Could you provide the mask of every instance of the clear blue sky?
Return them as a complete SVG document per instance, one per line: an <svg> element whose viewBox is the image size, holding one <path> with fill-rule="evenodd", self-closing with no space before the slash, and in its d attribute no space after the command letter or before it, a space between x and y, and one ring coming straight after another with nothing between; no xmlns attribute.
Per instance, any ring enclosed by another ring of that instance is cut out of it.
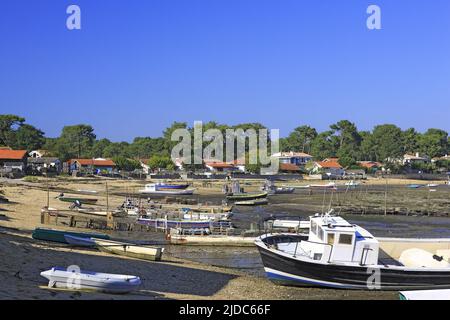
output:
<svg viewBox="0 0 450 320"><path fill-rule="evenodd" d="M24 116L28 122L44 130L48 136L57 136L64 125L86 123L93 125L99 138L108 137L114 141L129 140L136 136L157 136L174 121L214 120L221 123L261 122L271 128L280 128L282 137L299 124L309 124L320 130L341 119L354 120L360 129L369 129L379 123L394 123L403 128L414 127L422 131L430 126L450 130L450 1L446 0L307 0L70 0L2 0L0 6L0 113L12 113ZM369 4L378 4L382 11L382 30L372 32L366 28L366 9ZM71 4L80 5L82 12L82 30L66 30L66 7Z"/></svg>

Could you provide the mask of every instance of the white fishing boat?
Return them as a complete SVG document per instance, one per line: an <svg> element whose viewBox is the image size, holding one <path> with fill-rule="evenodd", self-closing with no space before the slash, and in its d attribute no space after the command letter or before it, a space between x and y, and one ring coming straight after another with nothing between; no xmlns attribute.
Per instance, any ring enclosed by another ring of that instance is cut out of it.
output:
<svg viewBox="0 0 450 320"><path fill-rule="evenodd" d="M309 235L287 234L275 234L269 233L257 238L256 243L261 255L265 270L268 278L275 282L291 285L330 287L345 289L414 290L437 289L450 289L450 239L412 239L390 238L376 238L366 230L359 226L349 223L341 217L324 214L310 217ZM374 277L374 269L378 276Z"/></svg>
<svg viewBox="0 0 450 320"><path fill-rule="evenodd" d="M40 273L41 276L49 280L48 287L51 288L62 288L74 290L86 290L99 291L109 293L127 293L136 290L141 285L141 281L139 277L131 275L110 274L94 272L90 271L74 270L58 267L54 267L51 269Z"/></svg>
<svg viewBox="0 0 450 320"><path fill-rule="evenodd" d="M198 221L202 220L215 221L222 221L229 220L232 214L228 213L216 213L200 212L196 212L189 210L185 210L183 214L183 219L186 220L194 220Z"/></svg>
<svg viewBox="0 0 450 320"><path fill-rule="evenodd" d="M144 188L144 189L139 190L138 192L142 194L163 195L191 195L194 193L195 189L160 189L157 184L152 183L150 184L146 184Z"/></svg>
<svg viewBox="0 0 450 320"><path fill-rule="evenodd" d="M360 185L362 183L352 180L347 182L343 185L351 187L356 187Z"/></svg>
<svg viewBox="0 0 450 320"><path fill-rule="evenodd" d="M407 291L403 291L399 292L400 298L400 300L450 300L450 289L443 289L441 290L423 290Z"/></svg>
<svg viewBox="0 0 450 320"><path fill-rule="evenodd" d="M311 183L310 188L327 189L333 189L337 188L337 184L334 182L330 182L326 184L312 184Z"/></svg>
<svg viewBox="0 0 450 320"><path fill-rule="evenodd" d="M157 261L161 260L161 257L163 252L163 248L144 245L127 243L115 241L100 239L92 239L95 243L97 248L101 251L114 254L147 260L152 260Z"/></svg>

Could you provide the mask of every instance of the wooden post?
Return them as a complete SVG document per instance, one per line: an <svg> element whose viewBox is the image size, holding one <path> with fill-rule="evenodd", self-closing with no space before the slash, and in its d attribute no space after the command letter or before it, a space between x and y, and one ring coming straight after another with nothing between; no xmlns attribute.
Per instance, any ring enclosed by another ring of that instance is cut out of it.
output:
<svg viewBox="0 0 450 320"><path fill-rule="evenodd" d="M386 217L387 213L387 197L388 181L386 177L386 181L385 194L385 212L384 214Z"/></svg>
<svg viewBox="0 0 450 320"><path fill-rule="evenodd" d="M108 183L106 180L106 200L107 210L105 211L109 212L109 198L108 187Z"/></svg>
<svg viewBox="0 0 450 320"><path fill-rule="evenodd" d="M49 193L49 184L48 177L46 177L47 189L47 208L49 208L49 198L50 200Z"/></svg>

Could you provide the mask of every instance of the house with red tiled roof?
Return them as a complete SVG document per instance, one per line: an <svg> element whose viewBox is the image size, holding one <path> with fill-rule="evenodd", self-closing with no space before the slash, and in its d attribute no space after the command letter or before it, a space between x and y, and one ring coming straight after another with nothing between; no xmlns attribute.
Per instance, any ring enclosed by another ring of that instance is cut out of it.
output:
<svg viewBox="0 0 450 320"><path fill-rule="evenodd" d="M99 173L103 171L111 172L117 167L113 160L109 159L97 158L95 159L72 159L68 161L68 166L69 164L70 171L79 170L77 171L84 170L88 170L94 173Z"/></svg>
<svg viewBox="0 0 450 320"><path fill-rule="evenodd" d="M26 170L27 162L27 151L25 150L12 150L8 148L8 149L4 148L6 149L0 149L0 167L6 170L10 170L10 171L14 169L19 170L23 172Z"/></svg>
<svg viewBox="0 0 450 320"><path fill-rule="evenodd" d="M314 162L313 168L311 169L311 173L314 174L318 174L320 173L325 174L329 176L342 176L346 173L345 172L344 168L339 164L338 159L339 158L329 158L322 161L320 161Z"/></svg>
<svg viewBox="0 0 450 320"><path fill-rule="evenodd" d="M211 162L205 162L205 167L209 170L213 172L226 172L237 171L238 169L233 163L223 162L209 161Z"/></svg>
<svg viewBox="0 0 450 320"><path fill-rule="evenodd" d="M375 169L379 169L383 167L383 164L379 162L373 161L359 161L358 164L359 166L369 170Z"/></svg>

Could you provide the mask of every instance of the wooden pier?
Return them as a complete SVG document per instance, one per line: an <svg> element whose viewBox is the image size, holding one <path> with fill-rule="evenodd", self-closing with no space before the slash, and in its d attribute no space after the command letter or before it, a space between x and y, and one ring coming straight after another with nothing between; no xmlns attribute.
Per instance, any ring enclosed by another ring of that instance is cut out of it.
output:
<svg viewBox="0 0 450 320"><path fill-rule="evenodd" d="M135 218L130 217L114 216L112 212L108 212L106 216L100 216L86 213L76 212L69 210L49 210L46 208L41 209L41 223L47 225L64 226L66 227L105 230L126 231L136 231L140 232L155 231L164 231L158 228L151 226L144 225L137 223Z"/></svg>

